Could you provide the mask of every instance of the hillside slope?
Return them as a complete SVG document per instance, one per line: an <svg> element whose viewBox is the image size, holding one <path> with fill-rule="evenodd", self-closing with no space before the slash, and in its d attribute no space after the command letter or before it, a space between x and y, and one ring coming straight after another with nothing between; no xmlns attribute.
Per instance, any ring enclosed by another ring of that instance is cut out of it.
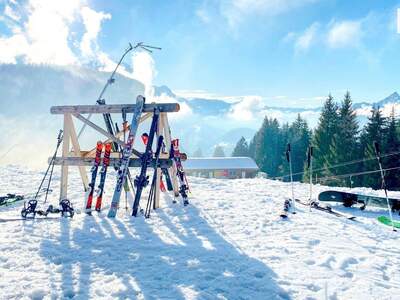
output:
<svg viewBox="0 0 400 300"><path fill-rule="evenodd" d="M162 207L151 214L150 220L140 217L133 219L122 210L114 221L106 218L104 212L99 216L88 217L79 213L72 220L62 219L27 221L12 221L1 223L0 236L0 275L0 298L41 298L106 299L115 298L148 299L326 299L398 299L400 295L400 274L398 270L400 262L400 236L384 226L376 224L375 217L386 212L369 208L364 213L355 208L346 209L341 207L336 209L357 215L357 223L298 206L298 213L284 222L278 216L289 187L286 183L262 179L225 180L189 178L192 192L190 205L184 209L180 204L172 204L169 195L163 195ZM0 195L9 192L32 192L40 179L40 173L15 167L0 168L0 176L4 183L0 187ZM77 208L82 206L83 194L79 178L74 174L71 179L69 196ZM0 218L7 219L18 217L21 206L0 208ZM308 185L296 184L296 196L306 198L308 194ZM107 180L106 199L108 204L114 183L114 173ZM314 186L315 192L326 190L324 186ZM49 202L55 204L57 196L55 192ZM382 194L369 190L362 190L368 193ZM145 195L141 201L145 205Z"/></svg>

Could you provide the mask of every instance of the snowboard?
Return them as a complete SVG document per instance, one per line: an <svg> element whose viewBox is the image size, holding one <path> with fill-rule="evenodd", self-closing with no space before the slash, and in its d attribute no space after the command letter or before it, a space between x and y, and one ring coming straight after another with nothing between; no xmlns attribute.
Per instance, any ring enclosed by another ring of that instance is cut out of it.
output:
<svg viewBox="0 0 400 300"><path fill-rule="evenodd" d="M385 197L372 196L353 193L343 192L339 191L335 191L329 190L331 191L325 191L320 193L318 197L319 201L324 201L341 202L346 207L350 207L355 204L362 204L362 211L368 205L376 206L378 207L387 208L387 201ZM391 207L393 211L400 210L400 199L389 198L389 202Z"/></svg>
<svg viewBox="0 0 400 300"><path fill-rule="evenodd" d="M379 216L377 219L380 223L400 229L400 222L398 221L393 221L393 225L392 222L389 217L383 216Z"/></svg>

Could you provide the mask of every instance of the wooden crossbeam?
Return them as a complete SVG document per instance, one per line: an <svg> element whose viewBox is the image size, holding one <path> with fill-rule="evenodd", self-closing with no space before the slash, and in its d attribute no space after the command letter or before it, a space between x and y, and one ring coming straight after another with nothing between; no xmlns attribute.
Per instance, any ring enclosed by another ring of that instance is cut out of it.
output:
<svg viewBox="0 0 400 300"><path fill-rule="evenodd" d="M50 112L53 114L63 114L67 113L76 114L97 114L118 113L122 113L123 109L127 113L133 113L135 108L135 104L113 104L111 105L108 104L104 105L83 105L61 106L55 106L51 107ZM149 104L145 104L142 112L153 112L156 107L160 112L177 112L181 109L178 103L153 103Z"/></svg>
<svg viewBox="0 0 400 300"><path fill-rule="evenodd" d="M111 140L122 146L125 146L125 143L111 134L110 133L99 126L95 124L86 118L79 114L73 114L73 116L81 121L94 129L110 139Z"/></svg>
<svg viewBox="0 0 400 300"><path fill-rule="evenodd" d="M94 163L94 158L72 157L56 157L54 161L55 165L70 166L92 166ZM172 160L170 159L159 159L158 169L159 168L167 168L171 166L172 164ZM141 159L130 159L129 167L141 167L142 162ZM110 165L117 165L120 161L120 159L116 158L111 158L110 161ZM156 159L152 159L150 163L150 167L154 168ZM52 158L49 158L49 162L50 160Z"/></svg>
<svg viewBox="0 0 400 300"><path fill-rule="evenodd" d="M120 138L123 136L124 132L129 132L131 126L129 124L126 129L127 130L122 130L114 134L116 138ZM146 120L152 116L152 113L147 113L143 115L142 115L139 122L140 123L144 122ZM96 151L96 147L95 147L90 150L90 151L83 155L84 156L89 156L94 155ZM133 153L136 157L140 157L140 152L139 152L134 149L133 148ZM102 143L108 143L112 142L112 139L109 138Z"/></svg>

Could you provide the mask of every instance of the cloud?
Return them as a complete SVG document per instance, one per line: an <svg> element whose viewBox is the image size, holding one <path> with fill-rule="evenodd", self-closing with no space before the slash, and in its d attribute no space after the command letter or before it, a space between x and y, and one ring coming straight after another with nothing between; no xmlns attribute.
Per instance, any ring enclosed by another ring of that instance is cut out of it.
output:
<svg viewBox="0 0 400 300"><path fill-rule="evenodd" d="M97 38L101 30L102 21L111 19L111 15L101 12L97 12L86 5L86 0L70 0L66 1L44 0L29 0L23 4L11 1L5 7L1 20L10 30L12 34L0 36L0 63L15 63L19 62L37 64L72 65L82 65L82 59L86 62L93 61L105 68L109 67L112 62L105 53L98 50Z"/></svg>
<svg viewBox="0 0 400 300"><path fill-rule="evenodd" d="M240 121L251 121L255 119L258 113L262 111L264 107L264 104L261 96L245 96L242 101L237 104L233 106L232 110L229 112L228 116L233 119Z"/></svg>
<svg viewBox="0 0 400 300"><path fill-rule="evenodd" d="M361 26L361 21L342 21L338 22L333 22L327 34L327 45L332 48L336 48L351 47L357 46L360 42L363 33Z"/></svg>
<svg viewBox="0 0 400 300"><path fill-rule="evenodd" d="M97 37L101 29L101 23L105 20L111 19L111 14L106 14L102 12L97 12L86 6L81 9L81 14L86 31L81 40L80 47L82 54L89 57L94 55L94 53L98 51Z"/></svg>
<svg viewBox="0 0 400 300"><path fill-rule="evenodd" d="M143 83L145 87L145 97L150 98L154 97L154 92L153 81L157 73L155 66L155 63L152 57L149 53L144 51L136 52L132 55L133 64L133 72L132 77L137 80Z"/></svg>
<svg viewBox="0 0 400 300"><path fill-rule="evenodd" d="M302 34L297 37L295 43L294 47L296 52L302 52L308 50L316 38L317 32L319 28L319 23L315 22L305 30Z"/></svg>

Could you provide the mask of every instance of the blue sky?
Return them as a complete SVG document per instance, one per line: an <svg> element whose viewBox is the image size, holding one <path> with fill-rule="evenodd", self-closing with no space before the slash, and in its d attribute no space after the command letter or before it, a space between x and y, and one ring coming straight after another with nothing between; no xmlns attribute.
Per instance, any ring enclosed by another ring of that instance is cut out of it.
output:
<svg viewBox="0 0 400 300"><path fill-rule="evenodd" d="M210 97L258 95L271 105L294 106L319 106L329 92L340 99L346 90L350 90L355 101L377 101L398 89L400 58L400 36L397 32L396 16L400 1L289 0L155 1L148 0L138 1L69 0L65 1L44 0L12 1L0 0L0 61L11 63L35 63L46 62L58 64L94 64L99 67L109 66L117 60L129 42L142 41L162 47L162 51L153 54L152 68L157 70L152 82L157 85L166 85L184 95L196 94Z"/></svg>

